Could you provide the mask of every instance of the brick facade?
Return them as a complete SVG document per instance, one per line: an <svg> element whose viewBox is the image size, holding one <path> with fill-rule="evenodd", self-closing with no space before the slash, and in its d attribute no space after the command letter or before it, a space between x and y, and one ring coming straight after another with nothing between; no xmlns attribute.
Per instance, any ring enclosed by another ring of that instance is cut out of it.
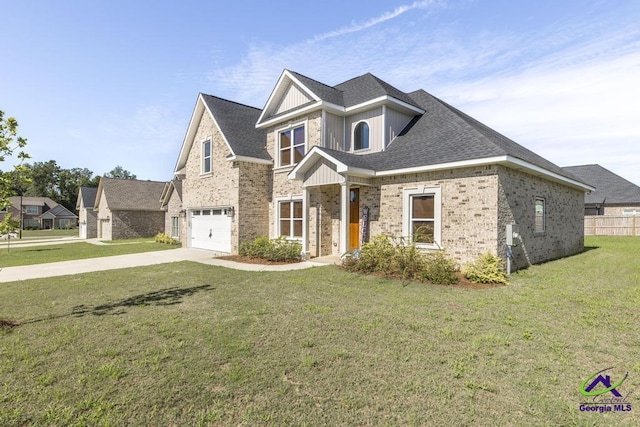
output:
<svg viewBox="0 0 640 427"><path fill-rule="evenodd" d="M159 233L164 231L165 221L165 211L149 211L119 210L117 211L112 211L111 221L111 234L110 238L104 235L103 239L108 240L127 239L132 238L149 237L153 237Z"/></svg>
<svg viewBox="0 0 640 427"><path fill-rule="evenodd" d="M164 233L179 241L183 241L186 234L185 215L181 215L182 206L182 202L176 190L172 192L166 207ZM178 236L172 236L172 218L178 218Z"/></svg>
<svg viewBox="0 0 640 427"><path fill-rule="evenodd" d="M87 232L86 237L89 238L97 238L97 214L92 208L81 206L78 212L79 220L78 218L79 224L85 224Z"/></svg>
<svg viewBox="0 0 640 427"><path fill-rule="evenodd" d="M498 254L502 257L506 257L506 224L513 223L518 224L521 241L514 249L514 264L516 269L581 252L584 248L584 192L567 186L505 167L499 167L498 214ZM535 233L535 202L538 197L545 200L545 232Z"/></svg>
<svg viewBox="0 0 640 427"><path fill-rule="evenodd" d="M522 241L515 249L514 269L522 268L528 265L577 253L583 250L583 222L584 192L568 185L496 164L487 166L471 166L455 169L367 178L362 172L350 187L360 189L359 219L361 232L364 207L369 207L369 236L385 233L401 238L408 222L404 192L422 187L437 188L441 199L440 246L461 265L474 260L486 252L506 257L506 224L519 224ZM278 131L302 124L306 126L306 152L323 144L323 115L319 110L292 118L266 129L266 150L275 162L271 165L228 159L233 155L218 127L207 112L202 115L184 165L183 204L184 209L224 207L234 207L231 228L232 252L237 252L241 243L263 235L275 238L278 234L278 201L306 199L304 207L307 242L303 242L311 256L341 255L341 185L338 179L312 183L304 190L300 180L288 179L293 166L278 166ZM544 198L546 228L543 234L534 231L536 198ZM201 143L207 139L211 140L212 172L201 174ZM324 171L331 176L330 166ZM170 218L166 225L170 231ZM337 174L334 164L334 179Z"/></svg>

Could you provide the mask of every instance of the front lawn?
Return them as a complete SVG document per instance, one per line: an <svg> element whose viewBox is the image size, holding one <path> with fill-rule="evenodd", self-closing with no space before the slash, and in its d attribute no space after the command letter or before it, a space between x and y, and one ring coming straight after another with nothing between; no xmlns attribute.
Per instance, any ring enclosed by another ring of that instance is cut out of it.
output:
<svg viewBox="0 0 640 427"><path fill-rule="evenodd" d="M78 237L80 231L76 228L77 229L60 229L38 230L22 230L22 240L45 239L50 238L73 237Z"/></svg>
<svg viewBox="0 0 640 427"><path fill-rule="evenodd" d="M94 245L86 242L68 243L55 245L35 246L22 247L18 245L12 247L8 252L5 246L0 248L0 268L5 267L38 264L79 259L83 259L126 254L173 249L180 246L155 243L147 238L144 242L140 241L129 242L124 240L119 242L124 244Z"/></svg>
<svg viewBox="0 0 640 427"><path fill-rule="evenodd" d="M467 289L411 283L350 274L331 266L282 273L246 272L185 262L0 285L0 318L21 322L20 326L0 328L0 425L480 425L509 426L532 425L640 425L640 403L634 392L640 388L640 264L640 238L589 238L585 254L534 267L511 277L511 285L486 289ZM581 413L579 403L590 400L579 393L582 382L598 371L611 367L611 379L618 382L627 371L628 379L617 389L633 403L632 412Z"/></svg>

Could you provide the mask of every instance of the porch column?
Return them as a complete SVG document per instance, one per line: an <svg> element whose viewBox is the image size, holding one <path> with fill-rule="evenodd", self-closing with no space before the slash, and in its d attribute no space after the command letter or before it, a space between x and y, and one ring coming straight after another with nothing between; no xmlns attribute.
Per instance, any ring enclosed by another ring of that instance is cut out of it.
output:
<svg viewBox="0 0 640 427"><path fill-rule="evenodd" d="M340 207L341 216L340 229L340 241L339 245L340 249L340 255L345 254L348 250L349 228L349 201L350 185L348 180L345 176L345 181L340 184L341 188Z"/></svg>
<svg viewBox="0 0 640 427"><path fill-rule="evenodd" d="M310 258L309 245L309 208L309 193L306 187L303 187L302 191L303 213L302 241L302 252L306 260Z"/></svg>

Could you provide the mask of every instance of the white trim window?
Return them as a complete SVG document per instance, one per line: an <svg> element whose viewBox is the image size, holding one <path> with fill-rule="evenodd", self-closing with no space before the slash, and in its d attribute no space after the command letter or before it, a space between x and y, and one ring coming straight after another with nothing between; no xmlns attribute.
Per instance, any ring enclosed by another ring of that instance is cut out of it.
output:
<svg viewBox="0 0 640 427"><path fill-rule="evenodd" d="M278 166L291 166L300 162L306 153L306 128L304 124L300 124L287 129L278 131L277 137L278 155Z"/></svg>
<svg viewBox="0 0 640 427"><path fill-rule="evenodd" d="M31 215L35 215L39 214L39 207L37 206L30 206L28 205L24 207L25 209L25 214Z"/></svg>
<svg viewBox="0 0 640 427"><path fill-rule="evenodd" d="M637 209L624 209L622 213L623 213L623 216L640 216L640 208L635 208Z"/></svg>
<svg viewBox="0 0 640 427"><path fill-rule="evenodd" d="M370 148L370 141L369 126L366 121L360 121L355 127L353 133L353 143L354 151L365 150Z"/></svg>
<svg viewBox="0 0 640 427"><path fill-rule="evenodd" d="M201 146L202 154L202 158L201 173L206 174L211 173L212 166L211 161L211 140L207 139L202 142L202 148Z"/></svg>
<svg viewBox="0 0 640 427"><path fill-rule="evenodd" d="M171 219L171 237L174 238L178 238L179 236L179 217L177 216L172 216Z"/></svg>
<svg viewBox="0 0 640 427"><path fill-rule="evenodd" d="M303 235L303 200L300 198L281 200L277 200L276 214L277 236L282 236L289 239L302 239Z"/></svg>
<svg viewBox="0 0 640 427"><path fill-rule="evenodd" d="M538 197L535 200L535 210L534 225L534 229L535 233L544 233L546 230L546 203L544 198Z"/></svg>
<svg viewBox="0 0 640 427"><path fill-rule="evenodd" d="M441 187L418 187L420 188L404 189L403 206L403 235L420 247L438 249L442 249L441 236Z"/></svg>

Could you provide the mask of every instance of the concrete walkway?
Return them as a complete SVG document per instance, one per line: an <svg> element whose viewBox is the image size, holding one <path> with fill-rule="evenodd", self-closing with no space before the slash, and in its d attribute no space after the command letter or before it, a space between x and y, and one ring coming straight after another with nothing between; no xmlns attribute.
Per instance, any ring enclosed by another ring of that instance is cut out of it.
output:
<svg viewBox="0 0 640 427"><path fill-rule="evenodd" d="M252 264L240 263L216 258L216 253L211 251L189 248L181 248L167 250L87 259L23 266L0 268L0 283L16 281L60 276L92 272L160 264L183 261L193 261L205 264L250 271L281 271L294 270L327 265L327 263L310 261L292 264L272 265Z"/></svg>

